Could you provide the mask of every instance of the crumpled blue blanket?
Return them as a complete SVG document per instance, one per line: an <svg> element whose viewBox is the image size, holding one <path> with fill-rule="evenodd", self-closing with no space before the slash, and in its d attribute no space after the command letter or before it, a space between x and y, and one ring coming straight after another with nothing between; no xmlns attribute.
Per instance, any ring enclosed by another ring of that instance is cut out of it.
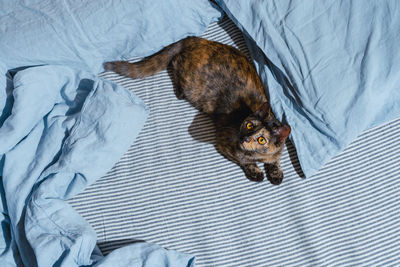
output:
<svg viewBox="0 0 400 267"><path fill-rule="evenodd" d="M192 266L195 262L193 256L161 248L154 244L138 243L119 249L104 257L96 247L96 234L87 222L64 201L77 194L107 172L130 146L144 124L148 111L140 99L120 86L98 78L95 74L101 71L103 61L151 54L166 45L189 35L200 35L210 22L217 19L221 14L206 1L166 1L162 0L150 1L86 1L70 0L61 2L48 0L28 1L0 1L0 124L0 218L2 233L0 237L0 266Z"/></svg>
<svg viewBox="0 0 400 267"><path fill-rule="evenodd" d="M311 0L307 1L299 0L242 1L230 0L216 0L248 37L249 48L264 84L268 85L271 105L276 115L289 123L292 127L291 138L295 146L302 169L306 177L312 176L329 160L340 152L363 131L369 128L396 118L400 116L400 54L398 48L400 41L400 16L396 15L400 12L399 0L383 0L379 1L369 0Z"/></svg>

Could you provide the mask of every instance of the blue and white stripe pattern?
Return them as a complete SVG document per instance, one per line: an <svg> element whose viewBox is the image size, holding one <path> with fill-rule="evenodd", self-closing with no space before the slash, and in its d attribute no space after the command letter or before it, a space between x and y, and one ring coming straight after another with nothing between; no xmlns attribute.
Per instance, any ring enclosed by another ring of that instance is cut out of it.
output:
<svg viewBox="0 0 400 267"><path fill-rule="evenodd" d="M114 81L131 90L145 101L151 112L144 128L132 146L111 171L69 202L90 222L97 233L99 245L104 253L129 243L142 240L195 255L197 266L400 266L400 196L399 191L400 179L400 118L365 132L341 154L333 159L315 176L304 180L299 175L298 165L289 155L295 150L290 146L285 151L281 162L286 176L281 186L273 186L268 181L261 183L250 182L244 176L241 169L218 154L213 147L214 132L211 122L186 102L176 99L167 70L154 76L140 80L127 79L112 73L106 73L102 76ZM226 17L222 22L210 25L204 37L244 48L245 43L239 30Z"/></svg>

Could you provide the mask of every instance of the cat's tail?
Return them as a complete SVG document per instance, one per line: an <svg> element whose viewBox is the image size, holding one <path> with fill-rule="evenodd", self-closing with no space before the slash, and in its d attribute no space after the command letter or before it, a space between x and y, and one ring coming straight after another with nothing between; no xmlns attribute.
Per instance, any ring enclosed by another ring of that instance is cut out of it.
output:
<svg viewBox="0 0 400 267"><path fill-rule="evenodd" d="M183 47L183 43L185 39L177 42L169 45L164 48L158 52L138 62L130 63L126 61L122 61L106 62L104 65L104 69L107 71L113 71L117 73L128 77L135 78L141 78L145 77L150 76L166 68L173 57L181 51Z"/></svg>

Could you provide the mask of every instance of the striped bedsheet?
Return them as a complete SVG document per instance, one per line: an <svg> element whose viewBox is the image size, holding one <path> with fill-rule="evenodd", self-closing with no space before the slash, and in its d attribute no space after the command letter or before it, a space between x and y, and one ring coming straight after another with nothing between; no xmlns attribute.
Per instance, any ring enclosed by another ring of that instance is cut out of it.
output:
<svg viewBox="0 0 400 267"><path fill-rule="evenodd" d="M214 149L214 131L210 120L187 103L176 99L168 72L163 71L155 76L139 80L126 79L113 73L103 73L103 77L124 86L139 96L150 109L150 115L139 137L112 170L82 193L69 201L94 228L98 236L98 245L105 255L117 247L143 240L197 256L195 266L400 266L400 196L399 191L400 179L400 118L364 132L342 153L333 159L313 177L304 180L294 154L294 148L288 143L282 158L282 166L286 175L281 186L273 186L269 182L255 183L247 180L239 167L223 158ZM203 37L233 45L247 52L241 33L228 18L224 18L221 22L210 25Z"/></svg>

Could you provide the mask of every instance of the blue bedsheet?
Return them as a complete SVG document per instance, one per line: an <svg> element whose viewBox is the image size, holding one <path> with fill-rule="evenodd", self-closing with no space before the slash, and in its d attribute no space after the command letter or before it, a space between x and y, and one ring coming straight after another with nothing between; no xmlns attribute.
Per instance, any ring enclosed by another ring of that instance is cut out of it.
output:
<svg viewBox="0 0 400 267"><path fill-rule="evenodd" d="M291 139L295 146L302 169L307 177L312 176L330 159L341 151L364 130L372 126L400 117L400 54L398 48L400 41L400 2L396 0L384 0L380 1L368 0L328 0L324 1L282 0L255 1L216 0L247 35L248 43L263 81L268 87L272 107L277 116L287 121L292 126Z"/></svg>
<svg viewBox="0 0 400 267"><path fill-rule="evenodd" d="M120 86L96 77L104 61L151 54L166 45L189 35L200 35L210 22L217 19L221 14L206 1L166 1L162 0L150 1L83 1L73 0L65 1L38 0L34 1L0 1L0 8L0 190L0 219L2 230L0 237L0 266L80 266L85 265L112 266L190 266L195 262L192 256L164 249L152 244L138 243L117 250L104 258L96 247L96 235L88 223L65 202L107 172L130 146L145 122L148 111L140 99Z"/></svg>

